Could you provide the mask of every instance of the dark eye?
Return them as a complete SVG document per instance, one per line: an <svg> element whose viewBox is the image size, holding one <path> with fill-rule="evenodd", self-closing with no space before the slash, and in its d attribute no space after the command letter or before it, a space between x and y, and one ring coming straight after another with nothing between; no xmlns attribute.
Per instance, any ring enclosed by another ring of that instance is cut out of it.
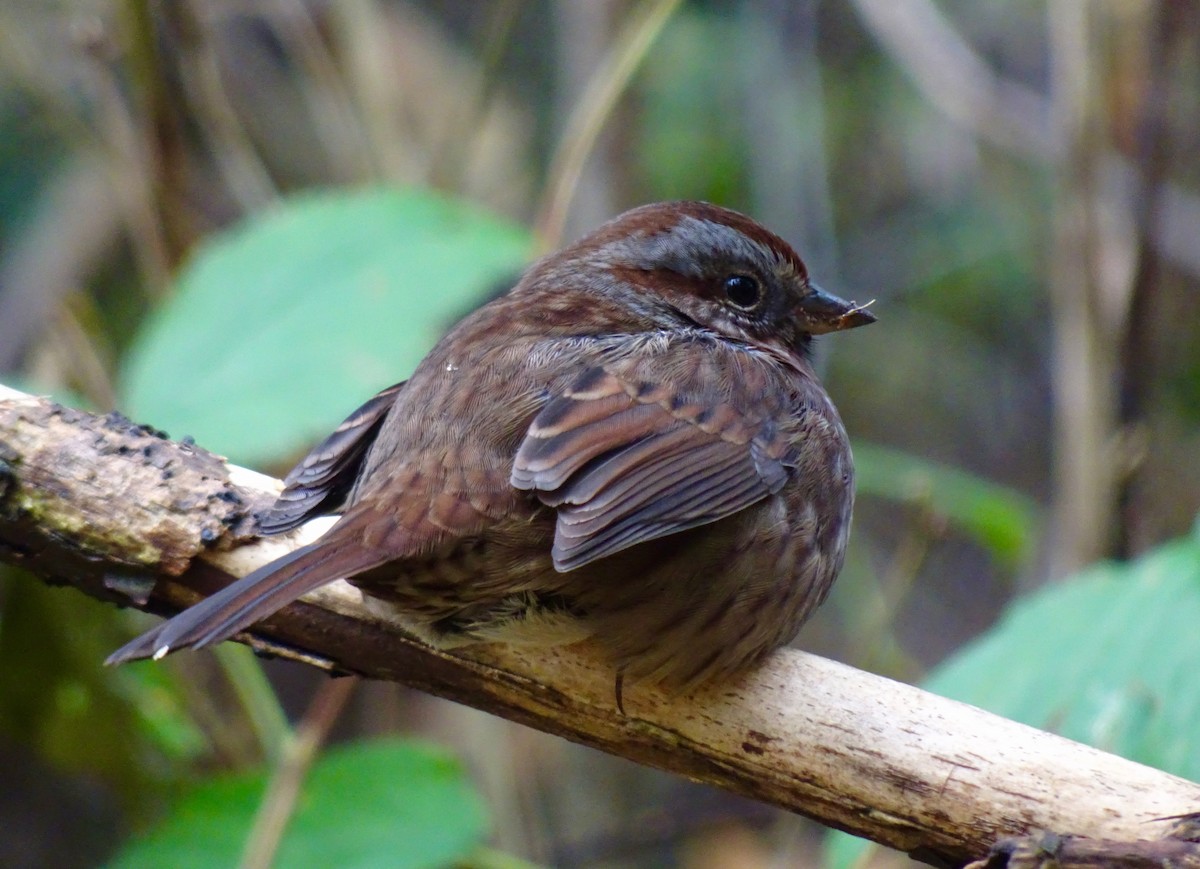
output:
<svg viewBox="0 0 1200 869"><path fill-rule="evenodd" d="M762 298L762 287L757 278L747 275L735 274L725 278L724 289L729 300L737 307L748 310L754 308Z"/></svg>

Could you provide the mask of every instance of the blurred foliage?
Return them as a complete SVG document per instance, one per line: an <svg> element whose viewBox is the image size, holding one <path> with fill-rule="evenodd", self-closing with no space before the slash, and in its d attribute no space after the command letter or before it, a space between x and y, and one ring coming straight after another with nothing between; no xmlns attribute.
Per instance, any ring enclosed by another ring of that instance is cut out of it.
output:
<svg viewBox="0 0 1200 869"><path fill-rule="evenodd" d="M857 444L855 448L856 481L859 495L913 503L932 511L936 516L970 534L1000 562L1011 569L1021 567L1033 544L1037 510L1032 500L1012 490L954 468L927 461L912 455L874 445Z"/></svg>
<svg viewBox="0 0 1200 869"><path fill-rule="evenodd" d="M634 185L646 191L646 199L701 199L716 202L731 202L744 198L746 186L746 155L739 142L737 102L741 97L737 73L737 53L712 53L708 47L737 39L738 28L734 20L685 12L679 15L647 62L641 84L641 115L654 121L638 126Z"/></svg>
<svg viewBox="0 0 1200 869"><path fill-rule="evenodd" d="M467 781L460 763L443 750L411 741L385 740L332 748L309 770L298 805L280 845L274 865L281 869L375 869L428 869L460 863L479 845L486 830L485 809ZM264 772L220 776L197 787L175 804L166 820L151 833L135 839L108 865L110 869L204 869L237 865L267 782Z"/></svg>
<svg viewBox="0 0 1200 869"><path fill-rule="evenodd" d="M1200 295L1196 294L1194 155L1200 135L1194 22L1164 27L1165 13L1189 4L953 2L895 4L893 15L929 14L915 27L869 15L882 4L690 0L653 45L594 148L574 201L581 227L646 199L702 197L755 214L799 247L818 281L848 297L877 300L880 325L818 343L821 372L855 442L860 494L845 574L800 640L811 649L913 679L994 620L1015 593L1072 572L1061 521L1086 500L1064 497L1062 464L1093 443L1084 479L1130 481L1099 536L1144 558L1104 564L1011 603L1000 622L934 673L933 688L1196 777L1187 755L1197 703L1186 678L1196 593L1195 540L1176 541L1200 507ZM0 3L0 356L4 379L103 410L113 406L249 464L278 467L376 390L402 378L449 323L514 278L532 249L555 150L579 94L635 8L632 2L401 0L244 5L96 0L80 5ZM271 753L277 700L263 697L262 674L223 656L106 671L98 663L132 629L125 615L3 572L0 577L0 738L98 789L94 802L119 801L129 826L147 828L183 792L203 783L117 865L175 862L163 849L206 830L235 855L263 777L203 781ZM667 801L683 821L654 848L631 809L642 780L603 775L594 757L570 773L558 742L462 735L395 708L385 718L456 740L490 790L497 839L524 853L582 853L575 863L662 864L698 814L682 787ZM477 807L426 815L424 832L459 860L484 836ZM329 790L330 813L371 800L420 802L425 773L388 785L363 762L370 785ZM1112 388L1087 438L1063 429L1062 406L1098 383ZM1062 87L1063 40L1085 33L1091 79ZM1073 257L1063 215L1087 214L1092 259ZM1095 307L1075 316L1061 276L1085 275ZM1171 220L1154 246L1141 219L1157 213ZM1130 322L1137 275L1151 275L1137 322ZM1078 110L1086 141L1054 140ZM1116 380L1136 369L1120 395L1137 413L1118 416ZM986 108L963 112L982 72ZM1126 359L1115 348L1138 328L1145 337ZM1070 9L1087 16L1087 28L1061 25ZM1160 181L1170 193L1159 211L1149 197ZM306 692L273 672L283 696ZM214 797L241 813L227 823Z"/></svg>
<svg viewBox="0 0 1200 869"><path fill-rule="evenodd" d="M14 235L36 202L39 189L63 155L64 144L37 122L37 107L25 96L10 92L0 94L0 235Z"/></svg>
<svg viewBox="0 0 1200 869"><path fill-rule="evenodd" d="M112 618L97 618L95 604L68 590L51 588L39 583L21 582L8 584L3 600L0 657L9 663L0 669L0 736L33 746L43 758L59 768L81 771L109 782L120 794L127 807L145 810L184 765L201 754L206 740L189 718L180 714L179 687L164 668L125 668L117 672L103 666L104 657L128 634Z"/></svg>
<svg viewBox="0 0 1200 869"><path fill-rule="evenodd" d="M187 435L242 464L255 465L298 452L333 427L362 398L406 377L444 330L488 290L514 281L530 253L532 237L517 227L429 191L371 189L305 195L209 238L188 263L168 300L149 318L126 358L122 380L130 411L179 436Z"/></svg>

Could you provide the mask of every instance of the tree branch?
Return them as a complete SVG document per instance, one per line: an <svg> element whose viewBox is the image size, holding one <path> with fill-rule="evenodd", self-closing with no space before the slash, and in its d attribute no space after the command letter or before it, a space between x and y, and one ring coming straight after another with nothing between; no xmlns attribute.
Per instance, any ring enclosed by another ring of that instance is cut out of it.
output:
<svg viewBox="0 0 1200 869"><path fill-rule="evenodd" d="M614 673L583 646L559 650L483 645L450 655L408 639L362 603L361 595L347 583L334 583L271 618L242 639L262 651L325 669L400 682L619 755L774 804L936 863L959 864L982 855L996 839L1042 830L1114 840L1155 839L1162 830L1154 821L1200 808L1200 786L1163 773L890 680L794 650L783 650L753 674L691 696L670 696L637 684L624 688L624 716L615 709ZM116 416L94 417L0 387L0 557L54 582L71 584L91 595L157 612L172 612L300 543L299 535L251 543L254 510L268 503L279 484Z"/></svg>

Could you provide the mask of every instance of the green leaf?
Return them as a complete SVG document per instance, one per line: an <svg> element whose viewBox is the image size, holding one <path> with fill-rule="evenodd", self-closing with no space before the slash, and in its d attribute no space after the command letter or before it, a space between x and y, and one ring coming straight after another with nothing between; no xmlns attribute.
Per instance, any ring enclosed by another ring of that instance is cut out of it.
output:
<svg viewBox="0 0 1200 869"><path fill-rule="evenodd" d="M407 740L382 740L332 748L313 766L277 854L276 869L324 869L333 865L345 869L416 869L454 864L479 844L487 827L481 801L466 779L459 763L442 750ZM117 855L109 869L157 869L164 866L185 869L236 866L265 787L264 774L230 776L206 783L181 800L165 823Z"/></svg>
<svg viewBox="0 0 1200 869"><path fill-rule="evenodd" d="M975 476L963 470L876 445L855 443L856 488L860 494L907 502L922 503L973 537L1009 568L1017 567L1032 546L1038 511L1033 501L1011 489Z"/></svg>
<svg viewBox="0 0 1200 869"><path fill-rule="evenodd" d="M925 685L928 690L1200 782L1200 682L1195 677L1200 643L1200 527L1193 537L1171 542L1130 563L1102 563L1015 602L996 626L966 646L931 674ZM856 866L871 843L838 832L827 837L825 865L838 868Z"/></svg>
<svg viewBox="0 0 1200 869"><path fill-rule="evenodd" d="M406 377L447 327L477 303L486 291L513 281L532 247L526 231L426 190L375 189L302 195L214 237L204 244L181 274L171 298L149 319L127 356L122 382L131 413L179 436L188 435L242 463L253 464L298 451L332 428L342 417L376 391Z"/></svg>
<svg viewBox="0 0 1200 869"><path fill-rule="evenodd" d="M1100 564L1065 582L1052 585L1015 603L999 623L936 670L925 685L931 690L1193 780L1200 780L1200 683L1194 678L1200 645L1200 539L1183 539L1166 545L1128 564Z"/></svg>

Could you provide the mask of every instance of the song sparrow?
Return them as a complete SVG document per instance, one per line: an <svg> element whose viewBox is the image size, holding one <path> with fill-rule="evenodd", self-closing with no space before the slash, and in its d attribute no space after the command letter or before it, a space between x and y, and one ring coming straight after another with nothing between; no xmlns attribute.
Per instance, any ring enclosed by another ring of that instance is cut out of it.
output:
<svg viewBox="0 0 1200 869"><path fill-rule="evenodd" d="M571 246L534 264L510 293L473 312L438 343L406 382L385 390L361 408L287 476L285 492L261 522L263 533L279 533L342 507L343 516L323 537L241 579L115 652L114 663L222 641L326 582L342 577L393 607L416 636L440 648L482 641L572 642L594 637L623 675L682 688L729 676L789 641L825 596L842 564L853 502L853 464L843 424L809 364L811 336L871 323L873 315L812 285L801 260L785 242L744 215L697 201L651 204L623 214Z"/></svg>

